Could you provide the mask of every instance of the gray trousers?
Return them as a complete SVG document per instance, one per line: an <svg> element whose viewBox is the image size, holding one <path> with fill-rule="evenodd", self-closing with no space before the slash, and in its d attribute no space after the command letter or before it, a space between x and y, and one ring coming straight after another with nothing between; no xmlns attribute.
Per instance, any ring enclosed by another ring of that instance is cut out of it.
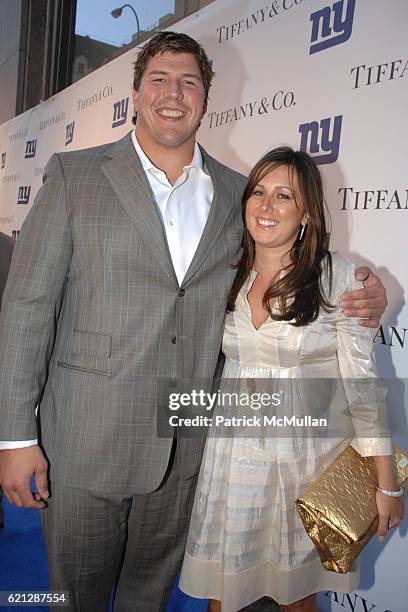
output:
<svg viewBox="0 0 408 612"><path fill-rule="evenodd" d="M112 587L117 582L114 612L159 612L165 610L176 577L182 562L197 478L179 480L174 449L167 473L160 487L152 493L128 498L114 495L83 491L53 485L48 508L42 512L44 533L47 547L50 578L50 590L70 591L70 607L49 609L59 612L103 612L107 610Z"/></svg>

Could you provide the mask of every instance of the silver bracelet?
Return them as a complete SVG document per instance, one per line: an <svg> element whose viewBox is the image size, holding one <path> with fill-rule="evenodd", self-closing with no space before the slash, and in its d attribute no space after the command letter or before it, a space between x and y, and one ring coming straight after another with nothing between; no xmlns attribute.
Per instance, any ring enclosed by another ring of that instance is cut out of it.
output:
<svg viewBox="0 0 408 612"><path fill-rule="evenodd" d="M398 491L391 491L383 489L377 486L377 490L383 494L383 495L391 497L398 498L403 496L403 491L400 487Z"/></svg>

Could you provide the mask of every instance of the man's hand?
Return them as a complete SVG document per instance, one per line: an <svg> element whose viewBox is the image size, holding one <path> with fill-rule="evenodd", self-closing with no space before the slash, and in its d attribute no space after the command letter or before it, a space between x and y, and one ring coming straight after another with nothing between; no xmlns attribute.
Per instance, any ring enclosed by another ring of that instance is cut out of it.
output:
<svg viewBox="0 0 408 612"><path fill-rule="evenodd" d="M48 463L43 454L39 446L35 445L30 447L4 450L0 450L0 484L8 501L18 507L41 509L46 507L46 503L40 500L49 498L47 477ZM30 481L33 475L35 476L35 483L38 493L34 497L30 490Z"/></svg>
<svg viewBox="0 0 408 612"><path fill-rule="evenodd" d="M367 267L361 267L356 270L355 279L364 282L364 288L344 293L341 297L340 306L346 316L355 317L359 317L358 323L362 326L372 328L377 328L380 323L380 319L384 312L387 305L386 291L380 279Z"/></svg>

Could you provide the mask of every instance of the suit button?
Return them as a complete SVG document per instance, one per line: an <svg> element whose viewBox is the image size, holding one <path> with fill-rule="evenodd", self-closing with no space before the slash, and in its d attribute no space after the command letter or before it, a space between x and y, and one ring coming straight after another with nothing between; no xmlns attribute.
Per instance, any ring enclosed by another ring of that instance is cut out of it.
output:
<svg viewBox="0 0 408 612"><path fill-rule="evenodd" d="M178 293L179 297L184 297L185 293L185 289L183 288L181 288Z"/></svg>
<svg viewBox="0 0 408 612"><path fill-rule="evenodd" d="M176 344L177 340L176 336L173 336L171 339L172 343L175 344Z"/></svg>

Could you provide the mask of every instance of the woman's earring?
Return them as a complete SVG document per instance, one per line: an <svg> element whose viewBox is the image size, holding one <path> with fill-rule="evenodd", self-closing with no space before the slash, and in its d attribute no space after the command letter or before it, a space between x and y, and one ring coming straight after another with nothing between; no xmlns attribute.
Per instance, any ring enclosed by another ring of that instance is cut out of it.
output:
<svg viewBox="0 0 408 612"><path fill-rule="evenodd" d="M306 232L307 224L302 224L299 236L299 241L302 241L304 238Z"/></svg>

